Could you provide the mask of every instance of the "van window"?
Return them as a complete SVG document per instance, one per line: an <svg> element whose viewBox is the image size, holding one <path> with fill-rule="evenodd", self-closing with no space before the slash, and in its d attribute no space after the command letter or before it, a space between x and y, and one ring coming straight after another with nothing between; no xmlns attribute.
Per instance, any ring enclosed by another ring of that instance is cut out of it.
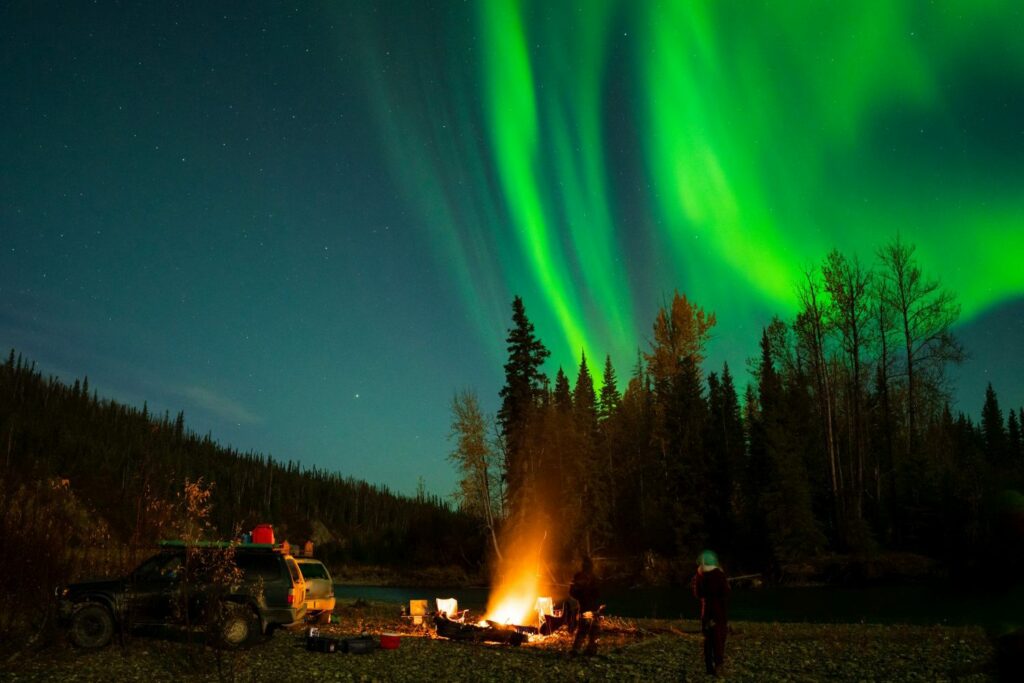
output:
<svg viewBox="0 0 1024 683"><path fill-rule="evenodd" d="M307 579L319 579L330 580L326 567L322 563L316 562L302 562L298 565L304 578Z"/></svg>
<svg viewBox="0 0 1024 683"><path fill-rule="evenodd" d="M296 584L304 583L302 576L294 560L286 557L286 563L288 567L293 583Z"/></svg>

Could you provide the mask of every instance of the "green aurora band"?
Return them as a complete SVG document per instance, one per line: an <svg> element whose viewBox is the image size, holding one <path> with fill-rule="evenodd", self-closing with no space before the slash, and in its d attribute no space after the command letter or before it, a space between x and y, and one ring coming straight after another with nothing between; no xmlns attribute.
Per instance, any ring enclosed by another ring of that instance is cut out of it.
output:
<svg viewBox="0 0 1024 683"><path fill-rule="evenodd" d="M916 246L924 270L957 293L966 319L1024 292L1024 10L1019 2L965 0L933 3L868 0L841 3L709 1L551 3L486 0L423 17L415 4L391 17L381 49L366 53L370 92L395 171L421 214L418 219L477 319L483 337L500 355L511 293L519 293L556 363L572 369L585 349L595 371L607 352L621 369L644 344L656 309L676 288L719 316L719 334L752 352L758 329L772 314L791 315L796 309L795 283L833 247L872 263L875 250L898 233Z"/></svg>

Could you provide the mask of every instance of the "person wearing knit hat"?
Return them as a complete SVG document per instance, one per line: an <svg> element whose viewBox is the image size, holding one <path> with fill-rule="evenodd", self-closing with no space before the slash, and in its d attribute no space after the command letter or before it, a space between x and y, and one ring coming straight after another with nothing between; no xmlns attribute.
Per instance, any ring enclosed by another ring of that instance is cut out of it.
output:
<svg viewBox="0 0 1024 683"><path fill-rule="evenodd" d="M727 606L730 589L727 578L719 563L716 554L710 550L705 550L697 557L697 570L692 583L693 594L699 600L701 628L704 637L703 650L707 674L714 675L720 673L724 663L725 643L728 629Z"/></svg>

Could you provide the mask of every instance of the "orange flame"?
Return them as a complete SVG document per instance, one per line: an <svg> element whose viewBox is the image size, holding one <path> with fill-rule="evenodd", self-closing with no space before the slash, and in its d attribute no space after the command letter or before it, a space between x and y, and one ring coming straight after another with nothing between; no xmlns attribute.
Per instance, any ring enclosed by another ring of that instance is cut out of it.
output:
<svg viewBox="0 0 1024 683"><path fill-rule="evenodd" d="M484 621L526 626L538 626L537 601L540 591L545 560L544 554L546 534L540 525L526 525L505 546L504 561L492 577L492 586Z"/></svg>

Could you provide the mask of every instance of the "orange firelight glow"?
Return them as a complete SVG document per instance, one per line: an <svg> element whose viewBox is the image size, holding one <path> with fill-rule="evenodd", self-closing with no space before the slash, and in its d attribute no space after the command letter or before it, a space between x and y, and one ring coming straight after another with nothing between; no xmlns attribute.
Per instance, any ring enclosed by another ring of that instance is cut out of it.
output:
<svg viewBox="0 0 1024 683"><path fill-rule="evenodd" d="M536 604L540 593L545 557L546 534L538 524L536 528L526 528L519 531L511 541L505 544L504 561L497 569L492 577L492 586L483 623L487 621L524 626L538 626L539 622Z"/></svg>

